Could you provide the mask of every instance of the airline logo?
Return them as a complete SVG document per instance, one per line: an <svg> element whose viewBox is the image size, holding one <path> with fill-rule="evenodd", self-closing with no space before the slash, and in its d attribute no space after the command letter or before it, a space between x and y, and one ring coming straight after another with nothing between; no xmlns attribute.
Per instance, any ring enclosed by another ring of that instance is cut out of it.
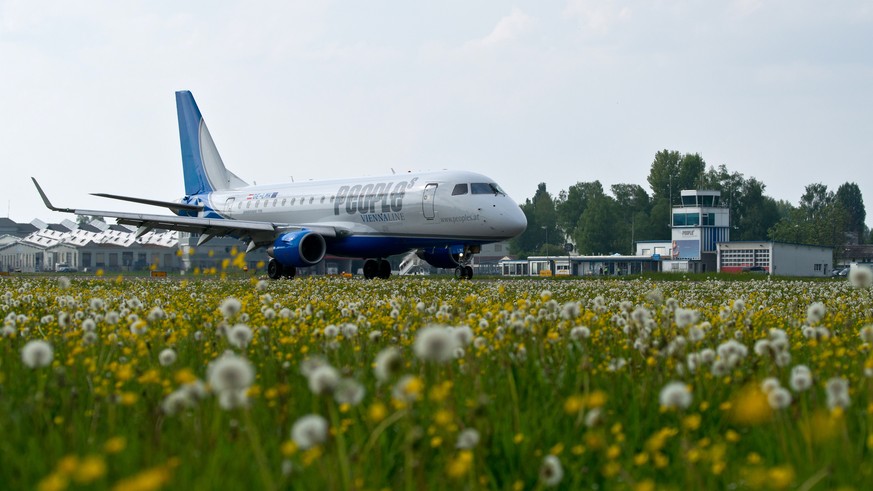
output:
<svg viewBox="0 0 873 491"><path fill-rule="evenodd" d="M414 185L417 177L410 181L390 182L385 182L363 185L341 186L337 191L334 203L334 214L339 215L343 212L348 215L360 214L364 222L389 221L400 221L404 219L401 213L406 190Z"/></svg>

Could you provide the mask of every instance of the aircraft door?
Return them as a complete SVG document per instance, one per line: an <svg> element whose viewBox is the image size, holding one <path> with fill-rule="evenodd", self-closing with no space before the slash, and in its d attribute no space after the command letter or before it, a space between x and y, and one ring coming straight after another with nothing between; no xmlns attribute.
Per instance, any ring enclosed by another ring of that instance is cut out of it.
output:
<svg viewBox="0 0 873 491"><path fill-rule="evenodd" d="M230 213L232 210L233 205L235 201L235 197L230 197L226 200L225 205L225 209L224 207L225 212Z"/></svg>
<svg viewBox="0 0 873 491"><path fill-rule="evenodd" d="M433 220L435 216L434 205L434 200L435 192L438 186L436 183L430 183L426 185L423 193L422 204L424 217L429 220Z"/></svg>

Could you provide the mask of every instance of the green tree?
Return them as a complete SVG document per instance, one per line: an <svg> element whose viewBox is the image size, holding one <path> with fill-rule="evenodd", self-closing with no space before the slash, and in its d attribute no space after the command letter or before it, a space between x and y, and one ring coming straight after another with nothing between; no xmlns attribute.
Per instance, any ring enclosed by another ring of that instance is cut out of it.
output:
<svg viewBox="0 0 873 491"><path fill-rule="evenodd" d="M574 236L576 227L579 219L587 207L590 201L593 196L602 196L604 193L602 184L598 181L591 182L578 182L570 187L567 191L561 191L556 204L557 224L566 236Z"/></svg>
<svg viewBox="0 0 873 491"><path fill-rule="evenodd" d="M857 184L846 182L839 187L835 196L836 201L839 202L848 214L848 230L858 241L863 243L865 240L866 222L866 214L862 194Z"/></svg>
<svg viewBox="0 0 873 491"><path fill-rule="evenodd" d="M649 225L650 219L649 213L651 206L651 201L648 194L641 186L634 184L615 184L610 187L615 203L616 223L614 224L615 246L615 251L620 253L629 254L633 253L635 241L644 238L648 239L650 235L650 229Z"/></svg>
<svg viewBox="0 0 873 491"><path fill-rule="evenodd" d="M557 227L556 222L557 217L554 200L546 188L546 183L540 183L533 198L527 200L521 207L527 219L528 224L525 232L510 241L510 253L524 258L531 255L547 254L553 249L563 251L562 236ZM548 244L554 244L553 248Z"/></svg>
<svg viewBox="0 0 873 491"><path fill-rule="evenodd" d="M576 228L575 238L578 250L583 254L607 254L615 251L616 236L613 232L616 219L615 202L610 196L602 195L594 196L580 218Z"/></svg>

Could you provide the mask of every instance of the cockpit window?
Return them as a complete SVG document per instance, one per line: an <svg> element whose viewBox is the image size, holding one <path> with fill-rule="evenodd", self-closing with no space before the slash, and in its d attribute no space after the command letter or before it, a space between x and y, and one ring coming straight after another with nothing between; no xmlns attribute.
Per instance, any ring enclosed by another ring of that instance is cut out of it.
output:
<svg viewBox="0 0 873 491"><path fill-rule="evenodd" d="M472 183L471 186L472 194L506 194L496 183Z"/></svg>
<svg viewBox="0 0 873 491"><path fill-rule="evenodd" d="M463 195L468 193L468 185L465 183L461 184L459 184L455 185L452 192L452 196Z"/></svg>

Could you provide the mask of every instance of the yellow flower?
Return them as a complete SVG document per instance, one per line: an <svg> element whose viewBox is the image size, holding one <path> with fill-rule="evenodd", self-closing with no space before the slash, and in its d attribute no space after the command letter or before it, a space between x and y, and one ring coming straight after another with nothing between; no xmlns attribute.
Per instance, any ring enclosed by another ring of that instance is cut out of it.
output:
<svg viewBox="0 0 873 491"><path fill-rule="evenodd" d="M98 456L88 456L83 459L73 475L74 481L79 484L88 484L103 477L106 473L106 464L102 457Z"/></svg>
<svg viewBox="0 0 873 491"><path fill-rule="evenodd" d="M112 491L153 491L165 485L170 479L170 473L168 467L162 466L145 470L133 476L117 482Z"/></svg>
<svg viewBox="0 0 873 491"><path fill-rule="evenodd" d="M447 473L450 478L459 478L467 474L469 471L473 461L473 456L472 452L468 450L465 450L460 452L457 456L449 461L447 468Z"/></svg>
<svg viewBox="0 0 873 491"><path fill-rule="evenodd" d="M63 474L57 473L53 473L40 481L37 486L37 491L62 491L68 488L68 479Z"/></svg>
<svg viewBox="0 0 873 491"><path fill-rule="evenodd" d="M584 408L585 398L580 395L572 395L566 399L564 405L564 409L565 413L572 415L576 414Z"/></svg>
<svg viewBox="0 0 873 491"><path fill-rule="evenodd" d="M374 402L369 408L367 413L368 417L371 422L376 423L380 422L386 417L387 413L387 408L383 403L379 402Z"/></svg>
<svg viewBox="0 0 873 491"><path fill-rule="evenodd" d="M769 469L767 474L768 480L768 484L775 489L786 489L793 483L795 476L792 466L787 465L780 466Z"/></svg>
<svg viewBox="0 0 873 491"><path fill-rule="evenodd" d="M767 396L756 384L750 384L740 390L740 392L731 399L731 406L730 419L735 423L743 425L756 425L761 424L770 420L772 416L772 409L768 401Z"/></svg>
<svg viewBox="0 0 873 491"><path fill-rule="evenodd" d="M126 446L126 439L122 436L117 436L105 441L103 449L108 454L115 454L123 451Z"/></svg>

